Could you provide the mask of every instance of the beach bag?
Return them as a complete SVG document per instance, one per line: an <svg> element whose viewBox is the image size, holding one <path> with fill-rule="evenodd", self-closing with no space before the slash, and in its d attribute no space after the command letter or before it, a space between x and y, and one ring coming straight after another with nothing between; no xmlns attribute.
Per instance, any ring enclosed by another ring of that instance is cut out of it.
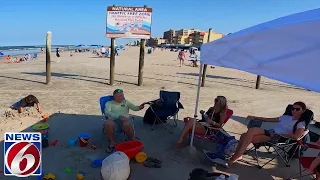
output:
<svg viewBox="0 0 320 180"><path fill-rule="evenodd" d="M234 136L230 136L232 137L228 137L224 143L220 145L217 146L217 150L221 153L225 154L228 157L232 156L235 152L238 144L238 142L235 138Z"/></svg>
<svg viewBox="0 0 320 180"><path fill-rule="evenodd" d="M119 151L112 154L107 157L102 161L101 174L103 180L126 180L129 178L130 172L129 158L128 157L125 153Z"/></svg>

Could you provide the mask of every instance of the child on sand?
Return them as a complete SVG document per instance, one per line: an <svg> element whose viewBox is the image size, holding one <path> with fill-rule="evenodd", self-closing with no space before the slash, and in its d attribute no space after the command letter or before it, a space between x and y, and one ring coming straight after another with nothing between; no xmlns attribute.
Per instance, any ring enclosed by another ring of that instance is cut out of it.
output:
<svg viewBox="0 0 320 180"><path fill-rule="evenodd" d="M28 96L20 100L14 104L9 108L13 109L18 110L19 114L20 113L24 112L25 109L31 107L33 107L35 103L36 104L38 112L41 113L42 109L40 104L37 98L33 95L28 95Z"/></svg>

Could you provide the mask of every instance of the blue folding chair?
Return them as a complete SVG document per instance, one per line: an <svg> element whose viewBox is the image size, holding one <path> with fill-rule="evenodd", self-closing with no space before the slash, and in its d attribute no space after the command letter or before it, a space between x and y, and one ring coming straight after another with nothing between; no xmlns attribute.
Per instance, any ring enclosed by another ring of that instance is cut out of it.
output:
<svg viewBox="0 0 320 180"><path fill-rule="evenodd" d="M113 100L114 99L113 96L105 96L101 97L99 101L100 103L100 107L103 118L104 116L103 120L107 121L108 120L110 119L106 116L105 112L106 104L106 103ZM116 136L123 134L124 136L124 141L127 140L127 137L123 130L116 132L115 133ZM133 118L134 120L133 116L131 119L130 117L130 122L132 125L133 131L134 129L134 133L135 135L134 123ZM102 133L105 133L105 124L103 124L102 131Z"/></svg>

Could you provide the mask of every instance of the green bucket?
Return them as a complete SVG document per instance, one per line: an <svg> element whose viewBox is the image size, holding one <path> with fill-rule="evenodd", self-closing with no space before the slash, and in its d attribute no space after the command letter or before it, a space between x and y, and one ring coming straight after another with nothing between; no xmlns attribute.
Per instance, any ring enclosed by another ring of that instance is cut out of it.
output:
<svg viewBox="0 0 320 180"><path fill-rule="evenodd" d="M49 129L49 124L47 123L40 123L38 124L34 124L36 125L32 126L32 129L36 132L40 132L42 134L42 138L45 139L49 138L48 137Z"/></svg>

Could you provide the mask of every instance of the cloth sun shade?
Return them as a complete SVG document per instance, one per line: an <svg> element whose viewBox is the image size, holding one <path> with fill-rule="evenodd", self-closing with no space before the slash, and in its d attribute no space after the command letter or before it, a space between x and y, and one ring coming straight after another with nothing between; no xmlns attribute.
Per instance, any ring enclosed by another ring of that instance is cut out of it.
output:
<svg viewBox="0 0 320 180"><path fill-rule="evenodd" d="M308 89L313 91L320 92L320 58L320 9L315 9L280 18L267 22L233 33L222 38L202 45L201 48L201 64L199 76L198 92L200 89L200 82L203 64L218 66L236 69L263 76ZM195 116L198 108L196 102ZM193 142L193 135L192 137L190 146ZM199 98L197 97L197 103Z"/></svg>

